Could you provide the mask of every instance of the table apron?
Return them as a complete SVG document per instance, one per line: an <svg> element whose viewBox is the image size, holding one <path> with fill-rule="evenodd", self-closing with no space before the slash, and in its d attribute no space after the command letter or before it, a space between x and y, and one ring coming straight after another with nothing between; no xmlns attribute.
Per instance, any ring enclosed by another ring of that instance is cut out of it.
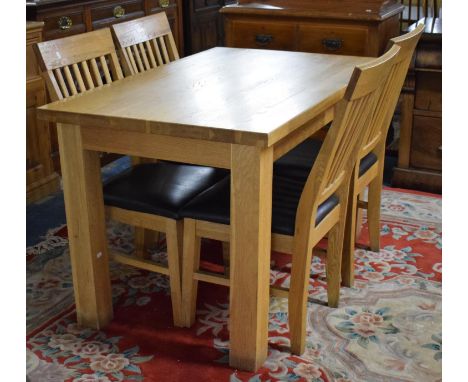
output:
<svg viewBox="0 0 468 382"><path fill-rule="evenodd" d="M231 166L231 145L227 143L176 137L146 133L124 131L113 129L81 126L83 145L86 150L109 152L139 157L150 158L186 163L203 165L229 169Z"/></svg>

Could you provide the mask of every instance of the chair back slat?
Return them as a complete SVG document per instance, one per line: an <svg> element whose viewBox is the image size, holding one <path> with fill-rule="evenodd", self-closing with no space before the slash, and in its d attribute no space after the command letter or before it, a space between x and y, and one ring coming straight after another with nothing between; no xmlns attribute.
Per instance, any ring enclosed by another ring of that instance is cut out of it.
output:
<svg viewBox="0 0 468 382"><path fill-rule="evenodd" d="M150 67L156 67L157 65L156 59L150 44L150 41L145 41L144 44L150 60Z"/></svg>
<svg viewBox="0 0 468 382"><path fill-rule="evenodd" d="M118 59L110 30L109 28L40 43L33 45L52 100L58 100L82 93L123 78L123 74Z"/></svg>
<svg viewBox="0 0 468 382"><path fill-rule="evenodd" d="M416 46L425 28L424 24L419 24L414 30L402 36L390 40L389 47L396 45L400 47L400 51L396 59L384 84L382 93L378 101L374 118L373 123L366 132L359 158L362 158L372 151L378 151L384 149L385 141L393 116L407 73Z"/></svg>
<svg viewBox="0 0 468 382"><path fill-rule="evenodd" d="M318 206L336 192L343 197L347 194L347 189L349 181L362 141L367 130L372 125L378 100L383 89L383 85L395 61L400 48L395 46L382 56L368 63L355 68L343 99L337 105L335 111L335 117L304 187L300 200L296 216L296 231L309 232L315 225L315 218Z"/></svg>
<svg viewBox="0 0 468 382"><path fill-rule="evenodd" d="M89 89L93 89L95 87L94 84L89 68L87 61L84 61L80 63L86 80L87 85Z"/></svg>
<svg viewBox="0 0 468 382"><path fill-rule="evenodd" d="M167 64L180 58L177 50L170 26L165 13L160 13L113 25L112 29L114 36L122 61L124 72L126 76L132 75Z"/></svg>
<svg viewBox="0 0 468 382"><path fill-rule="evenodd" d="M158 65L164 65L162 57L158 43L156 39L152 39L151 41L153 49L154 49L157 59L158 63Z"/></svg>

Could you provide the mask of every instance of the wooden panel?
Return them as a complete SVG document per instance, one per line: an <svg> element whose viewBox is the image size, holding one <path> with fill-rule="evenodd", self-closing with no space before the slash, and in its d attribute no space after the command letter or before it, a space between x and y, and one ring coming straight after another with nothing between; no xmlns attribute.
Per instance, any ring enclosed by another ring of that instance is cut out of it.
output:
<svg viewBox="0 0 468 382"><path fill-rule="evenodd" d="M177 4L175 0L168 0L164 1L158 0L149 0L148 3L148 7L151 13L155 12L166 11L171 8L177 5Z"/></svg>
<svg viewBox="0 0 468 382"><path fill-rule="evenodd" d="M421 116L414 116L414 122L412 140L411 165L422 168L442 171L442 122L441 118L437 118Z"/></svg>
<svg viewBox="0 0 468 382"><path fill-rule="evenodd" d="M233 46L241 48L256 48L282 50L295 50L295 35L296 33L295 26L290 23L280 22L279 21L275 22L262 20L237 20L233 22L232 28L236 30L233 34L231 42Z"/></svg>
<svg viewBox="0 0 468 382"><path fill-rule="evenodd" d="M96 5L91 7L91 17L93 30L109 26L116 23L144 16L145 15L144 6L144 0L131 0L129 1L115 1L103 4ZM117 7L122 8L124 13L121 17L115 14Z"/></svg>
<svg viewBox="0 0 468 382"><path fill-rule="evenodd" d="M308 52L342 54L363 56L367 54L368 32L368 28L360 26L345 26L337 24L300 24L298 38L298 50Z"/></svg>
<svg viewBox="0 0 468 382"><path fill-rule="evenodd" d="M417 88L415 98L415 109L434 111L441 112L442 110L442 72L416 72L416 83Z"/></svg>
<svg viewBox="0 0 468 382"><path fill-rule="evenodd" d="M39 75L39 71L34 53L32 48L32 44L40 42L43 23L39 22L27 23L26 46L26 154L26 166L27 202L30 203L40 199L58 190L59 186L59 179L57 174L53 170L51 158L51 151L49 125L47 122L37 120L36 108L46 103L46 93L44 81Z"/></svg>
<svg viewBox="0 0 468 382"><path fill-rule="evenodd" d="M56 39L76 34L85 32L86 30L84 7L63 7L63 9L58 9L52 10L42 15L41 14L38 19L45 21L44 32L44 39L49 40ZM71 24L68 28L64 22L64 20L70 18ZM64 25L61 28L60 24Z"/></svg>

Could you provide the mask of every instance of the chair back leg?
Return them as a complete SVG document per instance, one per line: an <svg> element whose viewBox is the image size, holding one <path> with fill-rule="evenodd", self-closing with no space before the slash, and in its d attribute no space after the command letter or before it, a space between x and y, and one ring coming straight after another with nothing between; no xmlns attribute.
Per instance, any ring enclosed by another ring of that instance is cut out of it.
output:
<svg viewBox="0 0 468 382"><path fill-rule="evenodd" d="M200 249L201 239L196 234L196 224L195 220L189 219L184 219L183 255L183 265L182 292L183 290L182 302L185 314L184 318L186 327L191 327L195 321L198 284L198 280L194 279L194 273L198 271L200 260Z"/></svg>
<svg viewBox="0 0 468 382"><path fill-rule="evenodd" d="M182 305L181 282L181 266L183 231L183 221L168 220L167 224L166 235L167 249L171 296L173 313L174 325L179 327L183 327L185 322L183 315Z"/></svg>
<svg viewBox="0 0 468 382"><path fill-rule="evenodd" d="M352 287L354 283L354 254L356 235L357 207L358 198L359 198L357 187L358 171L358 167L355 166L350 184L346 220L346 225L344 234L343 245L342 266L341 270L342 284L347 287Z"/></svg>

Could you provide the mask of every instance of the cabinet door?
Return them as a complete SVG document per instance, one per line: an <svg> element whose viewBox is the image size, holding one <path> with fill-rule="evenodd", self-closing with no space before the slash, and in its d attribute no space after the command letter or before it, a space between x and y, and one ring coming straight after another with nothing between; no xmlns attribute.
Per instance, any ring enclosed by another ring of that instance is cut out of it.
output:
<svg viewBox="0 0 468 382"><path fill-rule="evenodd" d="M437 117L419 116L415 115L414 118L414 122L411 143L411 165L418 168L440 171L442 170L442 119Z"/></svg>

